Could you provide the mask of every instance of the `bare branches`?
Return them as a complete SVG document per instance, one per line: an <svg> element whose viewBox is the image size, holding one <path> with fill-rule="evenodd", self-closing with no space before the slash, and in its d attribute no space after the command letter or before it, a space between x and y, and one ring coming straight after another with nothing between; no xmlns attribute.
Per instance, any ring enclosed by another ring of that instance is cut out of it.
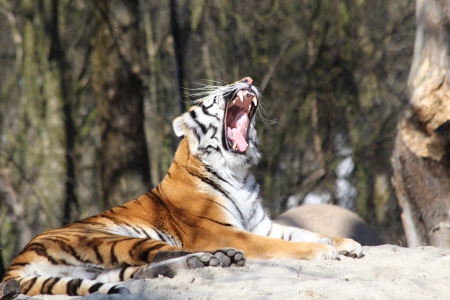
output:
<svg viewBox="0 0 450 300"><path fill-rule="evenodd" d="M291 30L287 36L288 36L281 46L277 55L270 64L266 73L260 83L259 88L261 92L262 93L265 89L270 79L279 63L285 52L291 42L293 37L297 30L297 27L294 25Z"/></svg>

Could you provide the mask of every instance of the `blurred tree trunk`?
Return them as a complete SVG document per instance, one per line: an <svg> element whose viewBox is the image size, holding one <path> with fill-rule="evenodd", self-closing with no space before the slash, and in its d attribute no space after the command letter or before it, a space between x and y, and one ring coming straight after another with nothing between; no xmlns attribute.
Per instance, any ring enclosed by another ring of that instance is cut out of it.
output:
<svg viewBox="0 0 450 300"><path fill-rule="evenodd" d="M3 262L3 256L1 248L0 249L0 278L3 278L4 274L6 270L6 269Z"/></svg>
<svg viewBox="0 0 450 300"><path fill-rule="evenodd" d="M140 62L140 55L142 47L138 21L139 10L137 1L107 1L100 0L96 1L98 24L94 45L92 61L94 94L97 101L100 120L102 189L105 208L121 204L134 198L147 191L149 186L149 165L143 125L143 84L140 76L142 69Z"/></svg>
<svg viewBox="0 0 450 300"><path fill-rule="evenodd" d="M411 67L409 81L410 96L409 107L399 124L394 149L392 160L394 172L393 182L399 203L403 209L402 220L409 247L420 245L431 245L444 248L450 248L450 91L449 87L450 79L450 58L449 54L450 36L450 18L446 13L450 1L430 1L416 0L416 36L413 61Z"/></svg>
<svg viewBox="0 0 450 300"><path fill-rule="evenodd" d="M161 125L163 118L159 112L158 103L157 72L157 66L159 63L157 51L158 51L153 32L153 21L150 6L150 2L146 0L139 0L140 12L140 20L141 30L145 43L145 51L142 52L143 62L143 68L145 89L143 89L144 97L144 130L147 143L150 166L151 185L156 186L161 180L165 172L162 168L161 164L161 160L163 149L163 130L161 130Z"/></svg>
<svg viewBox="0 0 450 300"><path fill-rule="evenodd" d="M25 204L23 200L19 198L12 184L11 179L11 170L6 168L0 170L0 198L5 205L6 206L7 214L12 224L13 231L16 238L14 241L13 253L16 254L25 246L34 235L32 228L28 223L25 217L24 217L26 209L25 208Z"/></svg>
<svg viewBox="0 0 450 300"><path fill-rule="evenodd" d="M185 112L186 108L183 89L183 85L186 87L184 80L184 55L181 30L178 18L178 0L170 0L171 29L172 33L174 50L176 65L176 75L177 81L176 81L179 94L180 114L182 114Z"/></svg>
<svg viewBox="0 0 450 300"><path fill-rule="evenodd" d="M66 56L67 50L63 49L60 38L59 17L58 0L53 0L52 5L50 21L46 25L46 29L50 37L51 43L50 48L49 61L56 61L56 63L61 91L61 96L63 104L64 123L65 135L65 147L66 169L64 206L62 224L63 226L79 219L79 203L75 191L77 181L75 174L75 154L74 152L76 132L72 115L72 106L75 94L70 90L71 86L71 77L72 69L69 65Z"/></svg>

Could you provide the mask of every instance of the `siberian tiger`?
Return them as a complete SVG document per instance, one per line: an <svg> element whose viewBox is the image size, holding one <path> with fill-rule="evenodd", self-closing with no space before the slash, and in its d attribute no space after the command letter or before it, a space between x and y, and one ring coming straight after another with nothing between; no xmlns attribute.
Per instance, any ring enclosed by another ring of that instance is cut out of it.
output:
<svg viewBox="0 0 450 300"><path fill-rule="evenodd" d="M207 266L241 266L245 264L244 252L247 258L264 260L288 258L313 260L337 259L339 254L357 257L362 255L362 246L353 240L327 236L292 227L286 227L272 223L263 210L259 193L259 186L248 169L260 160L259 144L255 127L255 113L260 107L261 97L251 78L247 77L230 85L217 87L199 101L187 112L174 120L173 125L176 135L182 138L170 168L162 182L154 189L134 200L95 216L40 234L29 242L24 249L12 262L4 277L4 282L15 280L20 283L21 292L28 295L53 294L84 295L98 291L102 293L129 293L128 289L118 286L117 282L129 279L151 278L159 275L172 276L179 270Z"/></svg>

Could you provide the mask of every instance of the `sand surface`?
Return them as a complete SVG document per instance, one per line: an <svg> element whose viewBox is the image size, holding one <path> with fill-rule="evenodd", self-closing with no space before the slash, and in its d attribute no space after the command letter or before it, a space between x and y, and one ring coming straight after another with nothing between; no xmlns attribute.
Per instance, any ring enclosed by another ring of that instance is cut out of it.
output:
<svg viewBox="0 0 450 300"><path fill-rule="evenodd" d="M294 260L272 261L248 261L245 267L217 268L206 268L179 272L176 277L171 279L162 277L150 280L130 280L121 284L128 287L132 294L125 298L127 299L268 299L450 299L450 251L431 247L403 248L391 245L383 245L375 247L364 247L364 257L360 259L341 257L339 261L306 261ZM104 295L96 293L85 297L51 296L36 296L31 298L21 295L15 299L42 299L46 300L83 299L99 300L104 299L125 299L121 295Z"/></svg>

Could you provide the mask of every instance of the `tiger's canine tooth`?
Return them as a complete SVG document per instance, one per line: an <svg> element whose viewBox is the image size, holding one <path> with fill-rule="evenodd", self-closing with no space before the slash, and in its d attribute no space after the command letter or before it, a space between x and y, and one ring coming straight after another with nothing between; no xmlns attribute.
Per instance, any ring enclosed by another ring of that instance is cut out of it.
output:
<svg viewBox="0 0 450 300"><path fill-rule="evenodd" d="M236 150L237 148L237 141L235 141L233 145L233 150Z"/></svg>
<svg viewBox="0 0 450 300"><path fill-rule="evenodd" d="M242 90L237 93L237 94L239 98L241 101L242 103L243 101L243 94Z"/></svg>
<svg viewBox="0 0 450 300"><path fill-rule="evenodd" d="M236 100L236 99L232 101L232 104L235 104Z"/></svg>
<svg viewBox="0 0 450 300"><path fill-rule="evenodd" d="M252 100L255 106L257 106L257 98L255 97L253 97L253 100Z"/></svg>

